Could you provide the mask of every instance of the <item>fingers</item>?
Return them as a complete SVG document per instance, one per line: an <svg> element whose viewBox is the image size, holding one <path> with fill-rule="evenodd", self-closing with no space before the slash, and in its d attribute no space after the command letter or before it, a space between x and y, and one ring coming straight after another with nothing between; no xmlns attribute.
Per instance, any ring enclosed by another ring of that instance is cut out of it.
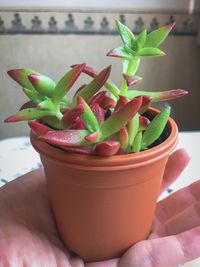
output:
<svg viewBox="0 0 200 267"><path fill-rule="evenodd" d="M85 267L118 267L118 260L120 259L112 259L110 260L104 261L91 263L87 263L86 262Z"/></svg>
<svg viewBox="0 0 200 267"><path fill-rule="evenodd" d="M200 201L200 193L199 195L200 189L200 180L199 180L184 188L179 190L161 201L158 203L156 211L156 216L159 220L159 221L163 223L184 210L199 201Z"/></svg>
<svg viewBox="0 0 200 267"><path fill-rule="evenodd" d="M165 171L163 178L163 181L161 187L161 193L167 189L170 185L171 184L178 178L189 162L190 161L190 157L186 151L187 150L181 149L180 149L171 154L169 158L166 166Z"/></svg>
<svg viewBox="0 0 200 267"><path fill-rule="evenodd" d="M123 266L130 267L158 267L162 266L169 267L175 266L179 264L183 264L196 258L200 257L200 226L190 230L182 233L175 236L170 236L162 238L150 240L142 241L137 244L128 250L124 255L119 262L118 267L125 267Z"/></svg>
<svg viewBox="0 0 200 267"><path fill-rule="evenodd" d="M163 226L165 230L166 235L173 235L190 229L196 227L200 225L200 202L198 202L194 204L187 208L183 211L179 213L175 216L166 222Z"/></svg>
<svg viewBox="0 0 200 267"><path fill-rule="evenodd" d="M72 257L70 260L70 267L84 267L84 263L82 259L78 257Z"/></svg>

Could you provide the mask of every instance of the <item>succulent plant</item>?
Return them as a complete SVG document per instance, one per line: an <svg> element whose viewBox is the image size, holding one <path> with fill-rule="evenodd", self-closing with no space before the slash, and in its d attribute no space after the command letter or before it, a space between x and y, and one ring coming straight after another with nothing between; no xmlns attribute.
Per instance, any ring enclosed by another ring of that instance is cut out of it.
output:
<svg viewBox="0 0 200 267"><path fill-rule="evenodd" d="M21 85L24 92L30 100L22 106L17 113L4 120L7 122L28 121L30 127L39 139L72 153L95 154L101 156L111 156L116 154L135 153L149 148L160 136L165 128L167 122L170 115L170 107L166 107L151 120L146 116L146 112L152 103L162 101L173 99L187 94L187 91L180 89L172 90L161 92L154 92L134 90L128 90L131 86L135 85L143 79L135 75L142 57L161 56L166 54L158 48L168 35L175 24L169 24L149 33L145 29L136 38L128 27L117 21L117 29L122 40L123 45L113 49L106 54L110 56L122 59L123 72L121 88L108 78L111 71L111 65L99 72L90 67L85 64L78 64L72 65L70 70L56 83L50 78L31 69L16 69L8 71L9 76ZM83 72L93 78L90 83L82 85L76 92L70 102L68 93Z"/></svg>

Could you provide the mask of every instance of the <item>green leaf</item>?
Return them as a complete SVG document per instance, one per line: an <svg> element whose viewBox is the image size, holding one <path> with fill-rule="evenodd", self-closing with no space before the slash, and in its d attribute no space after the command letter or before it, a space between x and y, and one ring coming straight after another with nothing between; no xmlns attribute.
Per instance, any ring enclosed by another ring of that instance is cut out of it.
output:
<svg viewBox="0 0 200 267"><path fill-rule="evenodd" d="M83 119L85 125L89 131L93 133L94 132L98 131L100 128L98 121L95 116L88 104L87 104L81 96L78 96L77 101L78 99L78 104L79 104L83 105L84 109L85 110L83 114L81 114L81 118Z"/></svg>
<svg viewBox="0 0 200 267"><path fill-rule="evenodd" d="M106 82L107 81L111 71L111 66L109 66L101 71L92 81L81 90L77 93L75 98L75 100L77 96L80 96L86 101L101 89L102 87Z"/></svg>
<svg viewBox="0 0 200 267"><path fill-rule="evenodd" d="M132 147L132 152L139 152L141 150L142 142L142 131L141 131L139 132L138 132L133 142Z"/></svg>
<svg viewBox="0 0 200 267"><path fill-rule="evenodd" d="M130 60L132 55L130 55L130 52L126 51L128 50L121 46L116 48L115 48L108 52L107 55L108 56L116 57L125 59Z"/></svg>
<svg viewBox="0 0 200 267"><path fill-rule="evenodd" d="M141 59L137 56L138 57L134 57L130 60L123 60L123 74L130 76L133 76L136 72L139 66L140 60Z"/></svg>
<svg viewBox="0 0 200 267"><path fill-rule="evenodd" d="M135 37L131 30L126 26L119 21L117 19L116 23L117 25L117 29L119 33L124 44L128 45L129 47L133 47L132 46L135 42Z"/></svg>
<svg viewBox="0 0 200 267"><path fill-rule="evenodd" d="M175 25L175 23L171 23L171 24L161 27L158 29L154 31L153 31L147 35L146 44L145 42L145 47L157 47L162 43L163 43L166 38Z"/></svg>
<svg viewBox="0 0 200 267"><path fill-rule="evenodd" d="M105 121L102 125L100 129L100 131L102 135L103 140L108 137L119 131L122 128L129 122L129 120L133 118L140 108L142 103L142 97L138 97L140 98L136 98L130 101L118 110L115 112L107 119Z"/></svg>
<svg viewBox="0 0 200 267"><path fill-rule="evenodd" d="M128 99L132 99L138 96L148 96L152 97L152 102L158 102L162 101L171 100L185 95L189 93L188 92L182 89L175 89L173 90L157 92L142 91L136 90L130 90L125 93L125 95Z"/></svg>
<svg viewBox="0 0 200 267"><path fill-rule="evenodd" d="M28 108L26 109L20 110L20 111L6 119L5 122L10 122L25 121L37 119L39 119L49 115L54 114L50 111L46 111L38 110L38 108Z"/></svg>
<svg viewBox="0 0 200 267"><path fill-rule="evenodd" d="M142 142L142 147L147 147L149 146L155 141L159 138L163 131L165 127L170 115L171 107L166 107L166 108L162 110L159 114L155 116L151 122L147 127L143 135Z"/></svg>
<svg viewBox="0 0 200 267"><path fill-rule="evenodd" d="M26 88L22 88L22 89L24 92L29 98L33 103L38 104L46 99L45 97L40 95L35 91L30 90Z"/></svg>
<svg viewBox="0 0 200 267"><path fill-rule="evenodd" d="M55 104L60 102L61 100L70 89L78 78L83 70L85 66L85 64L81 64L76 66L65 74L59 81L56 86L52 97L52 100Z"/></svg>
<svg viewBox="0 0 200 267"><path fill-rule="evenodd" d="M37 105L42 109L50 110L54 110L55 109L55 105L54 104L50 99L47 99L42 102Z"/></svg>
<svg viewBox="0 0 200 267"><path fill-rule="evenodd" d="M137 48L138 50L144 47L146 41L147 35L147 33L146 29L142 31L138 36L136 42L137 44Z"/></svg>
<svg viewBox="0 0 200 267"><path fill-rule="evenodd" d="M158 48L154 47L146 47L141 49L137 52L137 56L163 56L166 54Z"/></svg>
<svg viewBox="0 0 200 267"><path fill-rule="evenodd" d="M38 74L31 74L27 76L29 80L30 81L34 88L39 94L50 97L53 95L54 90L56 86L56 83L50 78L46 76Z"/></svg>
<svg viewBox="0 0 200 267"><path fill-rule="evenodd" d="M132 118L128 124L128 133L129 141L128 141L130 148L132 145L134 140L136 135L137 135L139 127L139 113L136 113L134 117Z"/></svg>
<svg viewBox="0 0 200 267"><path fill-rule="evenodd" d="M28 75L33 74L40 74L36 71L31 69L12 69L7 72L9 76L17 82L23 87L28 89L32 91L36 91L35 90L28 78Z"/></svg>

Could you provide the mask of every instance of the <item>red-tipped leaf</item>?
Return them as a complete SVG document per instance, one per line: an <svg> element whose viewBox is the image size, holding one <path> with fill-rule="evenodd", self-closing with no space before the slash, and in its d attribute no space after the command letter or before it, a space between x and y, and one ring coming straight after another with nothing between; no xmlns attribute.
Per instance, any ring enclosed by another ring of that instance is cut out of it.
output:
<svg viewBox="0 0 200 267"><path fill-rule="evenodd" d="M106 96L105 96L100 103L100 105L103 109L107 110L105 109L114 108L115 108L116 104L115 100L113 98Z"/></svg>
<svg viewBox="0 0 200 267"><path fill-rule="evenodd" d="M96 93L100 90L107 80L110 74L111 70L111 65L100 72L89 84L77 93L77 96L81 96L85 101L87 101Z"/></svg>
<svg viewBox="0 0 200 267"><path fill-rule="evenodd" d="M131 120L138 111L140 109L142 102L142 97L137 97L130 101L125 105L117 111L112 114L103 124L100 129L102 136L103 140L104 139L119 131L122 128Z"/></svg>
<svg viewBox="0 0 200 267"><path fill-rule="evenodd" d="M85 139L86 141L94 143L97 142L97 141L99 137L99 133L97 132L93 132L95 133L92 133L86 136Z"/></svg>
<svg viewBox="0 0 200 267"><path fill-rule="evenodd" d="M124 96L120 96L118 101L115 107L115 111L117 111L121 108L126 104L129 102L128 98Z"/></svg>
<svg viewBox="0 0 200 267"><path fill-rule="evenodd" d="M76 123L79 119L82 113L83 114L85 111L85 109L83 105L82 104L78 104L77 106L73 108L68 110L68 111L64 113L62 120L61 120L63 125L66 127L69 127Z"/></svg>
<svg viewBox="0 0 200 267"><path fill-rule="evenodd" d="M37 90L39 94L46 96L51 97L53 93L56 86L56 83L50 78L46 76L39 74L29 74L28 77L29 81L30 81L34 88L35 89Z"/></svg>
<svg viewBox="0 0 200 267"><path fill-rule="evenodd" d="M141 107L139 111L140 114L142 114L146 111L147 111L150 106L152 102L152 97L150 96L143 96L142 106Z"/></svg>
<svg viewBox="0 0 200 267"><path fill-rule="evenodd" d="M102 125L105 119L105 110L101 107L100 106L98 103L95 103L90 106L92 111L96 117L97 121L98 119L99 125Z"/></svg>
<svg viewBox="0 0 200 267"><path fill-rule="evenodd" d="M118 151L120 147L120 143L117 141L107 141L100 143L96 145L95 149L95 153L100 156L111 156L115 155Z"/></svg>
<svg viewBox="0 0 200 267"><path fill-rule="evenodd" d="M29 127L33 130L36 135L41 135L45 134L50 131L54 130L53 129L39 122L33 121L29 121L28 123Z"/></svg>
<svg viewBox="0 0 200 267"><path fill-rule="evenodd" d="M60 102L60 101L70 89L78 78L83 70L85 66L85 64L81 64L79 65L78 65L66 73L60 80L57 84L54 90L54 92L52 98L53 102L56 103Z"/></svg>
<svg viewBox="0 0 200 267"><path fill-rule="evenodd" d="M69 129L71 130L59 130L51 131L41 136L38 138L51 144L73 147L78 147L82 146L87 145L87 142L85 141L85 137L90 133L86 130L75 130Z"/></svg>
<svg viewBox="0 0 200 267"><path fill-rule="evenodd" d="M121 149L122 147L125 151L128 145L128 139L129 141L128 136L128 132L126 127L123 127L123 128L119 130L117 134L118 140L120 143Z"/></svg>

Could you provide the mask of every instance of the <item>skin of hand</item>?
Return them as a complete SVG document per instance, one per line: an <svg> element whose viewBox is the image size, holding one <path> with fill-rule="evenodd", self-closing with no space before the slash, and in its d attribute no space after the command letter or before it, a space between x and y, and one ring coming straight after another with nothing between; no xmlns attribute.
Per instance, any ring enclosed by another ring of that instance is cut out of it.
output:
<svg viewBox="0 0 200 267"><path fill-rule="evenodd" d="M71 253L64 247L58 233L46 191L45 179L43 169L39 169L31 172L11 182L0 188L0 267L162 267L173 267L191 260L200 256L200 193L200 182L197 182L187 187L176 192L158 203L153 224L151 233L148 240L142 241L133 246L119 259L114 259L106 261L90 263L85 263L77 256ZM161 190L163 192L170 184L174 182L181 173L189 161L189 157L185 150L181 149L173 153L170 157L166 167Z"/></svg>

